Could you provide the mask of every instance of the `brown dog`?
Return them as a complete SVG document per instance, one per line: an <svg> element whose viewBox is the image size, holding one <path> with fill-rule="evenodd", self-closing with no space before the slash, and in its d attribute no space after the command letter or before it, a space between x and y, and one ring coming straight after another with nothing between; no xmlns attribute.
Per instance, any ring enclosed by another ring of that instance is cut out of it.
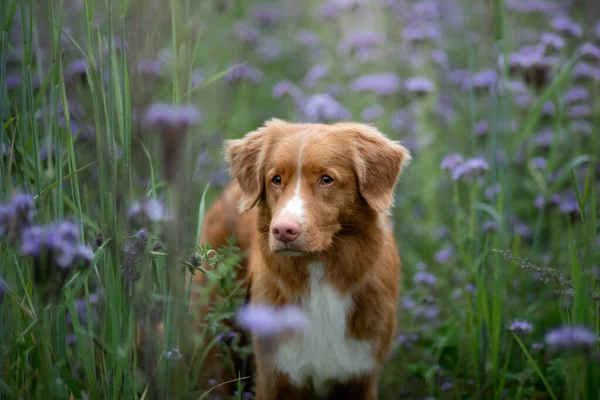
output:
<svg viewBox="0 0 600 400"><path fill-rule="evenodd" d="M399 175L410 159L409 152L399 144L388 139L374 127L358 123L314 124L296 124L271 119L264 126L241 139L229 141L225 148L235 180L207 214L202 240L216 248L232 233L236 233L240 247L251 250L246 266L241 270L239 279L251 278L251 303L275 306L298 305L303 309L309 323L307 330L287 338L277 345L274 353L267 354L262 342L254 341L257 399L302 399L312 391L321 397L348 399L376 399L378 378L390 350L396 326L400 260L387 215L393 203L393 191ZM194 283L202 285L202 275L198 274Z"/></svg>

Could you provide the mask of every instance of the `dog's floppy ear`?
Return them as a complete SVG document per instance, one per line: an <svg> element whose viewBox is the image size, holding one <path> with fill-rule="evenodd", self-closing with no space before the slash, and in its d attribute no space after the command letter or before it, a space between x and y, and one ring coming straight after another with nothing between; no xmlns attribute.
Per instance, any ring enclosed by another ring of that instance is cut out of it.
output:
<svg viewBox="0 0 600 400"><path fill-rule="evenodd" d="M359 192L371 208L378 212L388 213L393 204L393 194L394 188L400 174L410 161L411 157L409 151L398 143L387 138L373 126L358 124L352 131L356 145L355 166L358 179Z"/></svg>
<svg viewBox="0 0 600 400"><path fill-rule="evenodd" d="M248 134L241 139L229 140L225 142L225 149L226 157L230 165L230 173L237 181L240 186L243 193L238 205L240 212L248 211L255 206L261 198L264 188L263 166L265 139L265 133L263 129L259 129Z"/></svg>

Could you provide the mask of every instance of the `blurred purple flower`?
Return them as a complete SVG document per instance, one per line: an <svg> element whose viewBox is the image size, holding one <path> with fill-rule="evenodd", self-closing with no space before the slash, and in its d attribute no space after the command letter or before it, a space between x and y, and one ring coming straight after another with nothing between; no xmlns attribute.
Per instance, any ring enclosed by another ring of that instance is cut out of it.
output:
<svg viewBox="0 0 600 400"><path fill-rule="evenodd" d="M234 26L234 34L239 41L245 44L256 45L259 41L261 36L259 30L255 27L245 20L242 20L237 22Z"/></svg>
<svg viewBox="0 0 600 400"><path fill-rule="evenodd" d="M574 103L586 101L589 97L589 93L587 89L579 86L580 87L574 87L566 92L563 97L565 103L569 104L570 103Z"/></svg>
<svg viewBox="0 0 600 400"><path fill-rule="evenodd" d="M34 280L39 283L56 267L66 270L78 265L88 266L91 263L93 254L90 248L78 244L79 231L76 225L63 221L44 226L40 225L29 227L23 231L21 246L21 254L34 258Z"/></svg>
<svg viewBox="0 0 600 400"><path fill-rule="evenodd" d="M447 67L449 63L448 58L446 54L443 50L438 49L434 49L429 55L430 59L441 67Z"/></svg>
<svg viewBox="0 0 600 400"><path fill-rule="evenodd" d="M486 199L491 200L497 196L500 192L501 188L499 184L494 184L494 185L487 187L484 192L484 195Z"/></svg>
<svg viewBox="0 0 600 400"><path fill-rule="evenodd" d="M600 68L593 66L588 63L584 61L579 61L574 67L572 71L572 77L576 80L581 80L592 79L596 81L600 81Z"/></svg>
<svg viewBox="0 0 600 400"><path fill-rule="evenodd" d="M306 30L302 29L297 32L295 36L296 41L300 44L307 47L312 48L317 47L320 43L320 39L319 35L311 31Z"/></svg>
<svg viewBox="0 0 600 400"><path fill-rule="evenodd" d="M525 336L531 334L533 330L533 327L531 323L527 321L523 320L515 320L509 327L508 329L517 335L521 336Z"/></svg>
<svg viewBox="0 0 600 400"><path fill-rule="evenodd" d="M562 352L577 352L586 353L591 351L596 347L598 339L597 335L592 331L586 327L573 325L566 325L549 331L545 336L545 340L546 344L550 350L557 353Z"/></svg>
<svg viewBox="0 0 600 400"><path fill-rule="evenodd" d="M520 237L525 240L529 240L532 238L533 234L533 230L526 224L520 221L518 221L513 225L513 230L514 234Z"/></svg>
<svg viewBox="0 0 600 400"><path fill-rule="evenodd" d="M402 36L404 40L412 44L417 44L429 42L435 42L441 37L441 33L438 27L432 23L428 24L424 24L420 23L420 24L409 25L402 30Z"/></svg>
<svg viewBox="0 0 600 400"><path fill-rule="evenodd" d="M0 205L0 240L6 236L8 242L13 243L17 240L25 229L32 225L35 214L35 209L33 197L23 193L15 193L12 197L10 203Z"/></svg>
<svg viewBox="0 0 600 400"><path fill-rule="evenodd" d="M453 388L453 383L450 381L446 381L440 386L440 390L443 391L448 391Z"/></svg>
<svg viewBox="0 0 600 400"><path fill-rule="evenodd" d="M70 82L74 81L77 79L82 81L86 81L86 73L87 75L86 69L89 69L89 64L86 58L81 58L73 61L68 65L64 73L65 81Z"/></svg>
<svg viewBox="0 0 600 400"><path fill-rule="evenodd" d="M21 83L21 75L19 74L8 74L5 79L5 86L8 92L18 87Z"/></svg>
<svg viewBox="0 0 600 400"><path fill-rule="evenodd" d="M551 22L553 29L559 32L574 38L581 38L583 34L583 29L579 24L575 23L566 17L556 17Z"/></svg>
<svg viewBox="0 0 600 400"><path fill-rule="evenodd" d="M306 76L302 79L302 84L307 87L314 87L318 82L326 77L329 73L330 69L328 65L324 64L317 64L309 69Z"/></svg>
<svg viewBox="0 0 600 400"><path fill-rule="evenodd" d="M548 49L552 49L554 51L559 51L563 49L565 45L565 40L561 37L553 33L546 32L541 35L541 43L548 52Z"/></svg>
<svg viewBox="0 0 600 400"><path fill-rule="evenodd" d="M451 262L455 260L455 253L453 248L451 247L446 247L435 253L434 258L437 262L441 264L445 264Z"/></svg>
<svg viewBox="0 0 600 400"><path fill-rule="evenodd" d="M593 124L590 122L586 120L573 120L569 122L569 127L571 132L576 133L583 134L589 136L593 133L594 129Z"/></svg>
<svg viewBox="0 0 600 400"><path fill-rule="evenodd" d="M464 84L466 89L471 88L478 91L486 89L491 89L495 84L497 80L497 74L495 70L485 70L475 74L469 79L468 77Z"/></svg>
<svg viewBox="0 0 600 400"><path fill-rule="evenodd" d="M361 120L366 122L370 122L380 117L384 114L385 110L383 106L379 105L375 105L364 109L361 113Z"/></svg>
<svg viewBox="0 0 600 400"><path fill-rule="evenodd" d="M203 83L204 81L204 75L202 71L203 70L197 69L192 72L191 83L191 87L195 87Z"/></svg>
<svg viewBox="0 0 600 400"><path fill-rule="evenodd" d="M424 96L432 92L435 87L432 81L427 78L423 77L415 77L409 79L405 82L405 86L407 91L418 96Z"/></svg>
<svg viewBox="0 0 600 400"><path fill-rule="evenodd" d="M338 46L338 51L342 54L364 53L380 46L386 41L385 35L379 32L370 30L360 30L358 31L353 31L349 36L342 39Z"/></svg>
<svg viewBox="0 0 600 400"><path fill-rule="evenodd" d="M279 24L282 20L284 16L282 11L281 5L277 3L269 3L265 3L253 5L251 11L253 16L260 26L269 27L273 27Z"/></svg>
<svg viewBox="0 0 600 400"><path fill-rule="evenodd" d="M140 59L137 63L136 71L139 75L144 76L160 77L162 65L160 60L152 59Z"/></svg>
<svg viewBox="0 0 600 400"><path fill-rule="evenodd" d="M489 126L487 121L481 121L477 122L474 129L475 135L476 137L481 138L487 137L489 133Z"/></svg>
<svg viewBox="0 0 600 400"><path fill-rule="evenodd" d="M303 310L297 306L288 306L277 308L266 305L250 305L241 308L238 313L237 318L237 322L241 328L247 330L260 337L272 337L294 332L301 332L308 328L309 322Z"/></svg>
<svg viewBox="0 0 600 400"><path fill-rule="evenodd" d="M548 60L543 54L542 52L529 49L527 50L521 50L521 52L512 54L509 59L509 66L511 74L516 75L522 75L525 82L537 88L542 87L548 83L550 79L550 68L551 66Z"/></svg>
<svg viewBox="0 0 600 400"><path fill-rule="evenodd" d="M572 118L576 118L589 117L592 113L592 107L586 104L577 104L568 108L567 113L568 117Z"/></svg>
<svg viewBox="0 0 600 400"><path fill-rule="evenodd" d="M452 179L456 181L465 178L471 178L482 175L484 173L489 169L489 165L486 160L480 157L474 157L476 158L467 159L461 164L456 167L452 170Z"/></svg>
<svg viewBox="0 0 600 400"><path fill-rule="evenodd" d="M153 198L153 199L146 200L141 202L137 202L132 205L128 211L127 217L130 221L132 223L137 226L141 226L145 225L146 221L151 222L160 222L166 220L166 210L164 205L158 200Z"/></svg>
<svg viewBox="0 0 600 400"><path fill-rule="evenodd" d="M468 87L469 77L470 79L470 74L468 70L464 69L456 69L447 74L447 79L450 84L456 85L462 87Z"/></svg>
<svg viewBox="0 0 600 400"><path fill-rule="evenodd" d="M342 106L332 97L328 94L317 94L309 97L304 106L303 113L306 119L310 122L321 122L345 120L350 118L350 112Z"/></svg>
<svg viewBox="0 0 600 400"><path fill-rule="evenodd" d="M161 130L166 133L175 133L173 134L185 133L190 126L198 124L200 121L200 112L195 106L175 106L171 104L163 103L156 103L151 105L146 112L146 122L149 127Z"/></svg>
<svg viewBox="0 0 600 400"><path fill-rule="evenodd" d="M452 171L456 168L463 163L463 156L457 153L453 153L446 156L442 159L441 163L440 168L445 171Z"/></svg>
<svg viewBox="0 0 600 400"><path fill-rule="evenodd" d="M396 93L400 87L400 80L396 74L392 73L381 73L379 74L364 75L354 80L350 84L350 89L354 92L359 92L372 91L380 95L390 95Z"/></svg>
<svg viewBox="0 0 600 400"><path fill-rule="evenodd" d="M424 271L420 271L415 274L413 278L413 282L418 285L419 284L423 284L429 286L435 286L437 280L435 276L432 274Z"/></svg>
<svg viewBox="0 0 600 400"><path fill-rule="evenodd" d="M264 77L264 73L257 68L249 66L245 64L232 64L227 67L229 68L233 68L225 77L226 81L233 83L237 83L243 81L248 81L256 84L262 81Z"/></svg>
<svg viewBox="0 0 600 400"><path fill-rule="evenodd" d="M498 231L498 224L494 221L487 221L485 222L484 222L481 228L481 231L484 233L494 233Z"/></svg>
<svg viewBox="0 0 600 400"><path fill-rule="evenodd" d="M547 161L546 158L542 157L535 157L530 160L530 165L535 169L541 170L542 169L546 169L547 165Z"/></svg>
<svg viewBox="0 0 600 400"><path fill-rule="evenodd" d="M281 81L275 85L272 90L272 95L274 99L279 99L285 95L287 95L291 97L295 100L296 104L300 104L303 98L303 92L299 87L292 83L288 81Z"/></svg>
<svg viewBox="0 0 600 400"><path fill-rule="evenodd" d="M579 50L579 51L583 59L592 62L596 62L600 61L600 48L599 48L591 43L584 43Z"/></svg>
<svg viewBox="0 0 600 400"><path fill-rule="evenodd" d="M546 151L551 148L554 140L554 132L550 129L546 128L541 131L535 134L533 138L533 142L536 148Z"/></svg>

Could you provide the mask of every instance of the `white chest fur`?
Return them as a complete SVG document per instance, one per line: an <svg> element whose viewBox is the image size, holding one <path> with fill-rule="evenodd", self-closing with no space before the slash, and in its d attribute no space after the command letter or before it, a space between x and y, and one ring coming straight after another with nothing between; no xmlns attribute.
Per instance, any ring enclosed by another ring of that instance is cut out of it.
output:
<svg viewBox="0 0 600 400"><path fill-rule="evenodd" d="M287 373L292 383L300 387L306 385L311 377L316 391L320 394L326 394L329 381L344 381L369 372L374 368L375 364L372 354L372 348L371 343L354 339L346 335L346 318L353 306L351 296L341 296L338 291L323 279L323 264L310 264L310 281L307 294L303 300L302 305L309 321L309 325L305 332L294 337L280 345L275 358L275 366L279 371Z"/></svg>

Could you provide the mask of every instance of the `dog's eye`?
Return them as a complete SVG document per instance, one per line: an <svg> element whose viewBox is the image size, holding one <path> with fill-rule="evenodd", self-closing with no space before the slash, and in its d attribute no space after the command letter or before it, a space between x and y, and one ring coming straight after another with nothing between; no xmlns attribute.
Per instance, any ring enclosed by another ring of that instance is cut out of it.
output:
<svg viewBox="0 0 600 400"><path fill-rule="evenodd" d="M282 181L282 179L280 175L276 175L271 179L271 183L278 186L281 185Z"/></svg>
<svg viewBox="0 0 600 400"><path fill-rule="evenodd" d="M335 180L331 177L327 175L323 175L320 179L319 184L322 185L329 185L333 183L334 181Z"/></svg>

